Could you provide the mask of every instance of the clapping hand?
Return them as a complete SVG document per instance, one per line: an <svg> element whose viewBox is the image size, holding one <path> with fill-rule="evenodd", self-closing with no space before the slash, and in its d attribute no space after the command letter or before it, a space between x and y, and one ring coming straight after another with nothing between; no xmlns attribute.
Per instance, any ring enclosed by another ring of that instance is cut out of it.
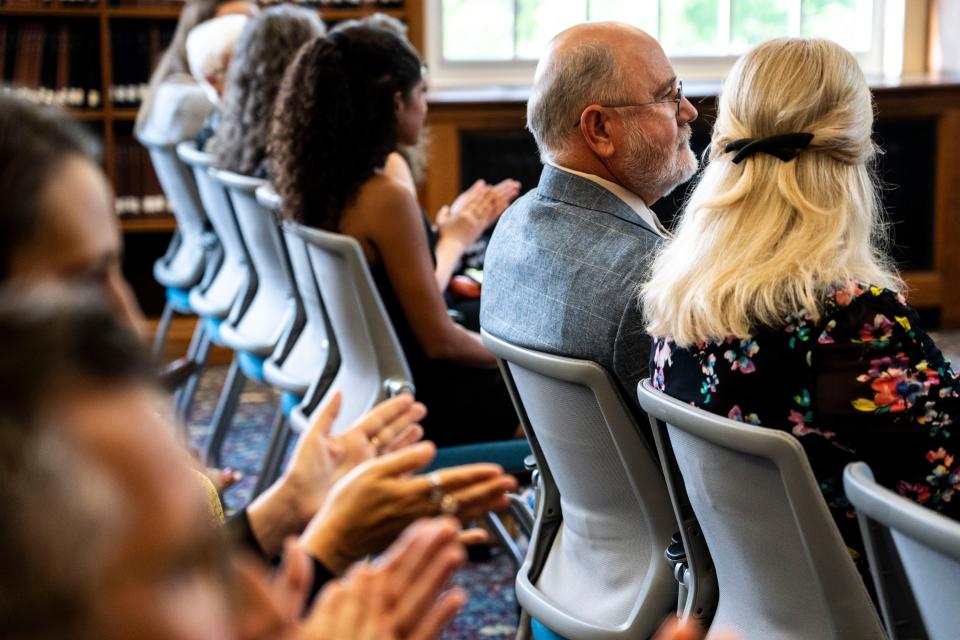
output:
<svg viewBox="0 0 960 640"><path fill-rule="evenodd" d="M329 490L338 480L355 467L381 453L390 452L418 441L423 435L422 427L416 423L426 415L426 408L407 393L380 403L344 432L332 437L330 431L340 409L341 397L338 391L320 411L318 417L307 431L302 434L282 477L248 506L247 513L254 534L265 553L271 557L278 553L285 537L299 535L323 503Z"/></svg>
<svg viewBox="0 0 960 640"><path fill-rule="evenodd" d="M466 596L460 588L443 592L452 575L465 559L465 554L457 536L459 524L450 517L418 521L406 529L399 539L376 562L354 566L343 579L333 582L324 588L302 626L300 637L304 640L429 640L437 637L466 601Z"/></svg>
<svg viewBox="0 0 960 640"><path fill-rule="evenodd" d="M301 546L335 573L341 573L357 559L380 551L390 544L404 527L418 518L440 514L453 515L468 523L488 511L503 511L509 504L508 492L517 488L516 480L494 464L473 464L443 469L425 476L411 475L431 462L437 451L431 442L423 442L363 463L345 476L331 489L321 509L307 527L300 539ZM469 532L468 536L473 542L481 538L476 532Z"/></svg>

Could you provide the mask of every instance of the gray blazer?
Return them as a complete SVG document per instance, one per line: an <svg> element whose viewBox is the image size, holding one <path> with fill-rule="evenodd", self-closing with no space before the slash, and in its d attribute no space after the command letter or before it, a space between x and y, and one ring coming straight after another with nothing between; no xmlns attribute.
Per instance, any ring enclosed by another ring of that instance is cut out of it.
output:
<svg viewBox="0 0 960 640"><path fill-rule="evenodd" d="M647 376L650 339L643 330L642 317L637 302L637 287L643 280L651 257L661 238L627 204L596 183L547 165L543 170L538 187L521 197L506 211L496 227L485 256L481 306L481 326L489 333L519 345L550 353L596 361L615 376L632 407L637 403L637 383Z"/></svg>
<svg viewBox="0 0 960 640"><path fill-rule="evenodd" d="M546 164L537 187L516 201L503 215L491 239L484 262L483 292L480 302L480 325L489 333L528 348L597 362L613 374L625 396L637 402L637 382L646 377L650 345L637 303L637 287L643 280L652 255L661 238L625 202L595 183Z"/></svg>

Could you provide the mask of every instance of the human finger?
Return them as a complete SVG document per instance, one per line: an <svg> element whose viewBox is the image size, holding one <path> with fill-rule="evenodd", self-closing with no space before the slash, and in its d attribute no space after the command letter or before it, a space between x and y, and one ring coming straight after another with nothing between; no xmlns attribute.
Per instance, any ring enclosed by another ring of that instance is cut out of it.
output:
<svg viewBox="0 0 960 640"><path fill-rule="evenodd" d="M388 442L383 442L383 449L381 453L385 453L398 450L411 445L423 439L424 431L421 425L417 424L410 424L397 434Z"/></svg>
<svg viewBox="0 0 960 640"><path fill-rule="evenodd" d="M426 614L422 616L416 625L406 636L406 640L432 640L438 637L444 628L467 602L467 595L461 588L454 588L441 595Z"/></svg>
<svg viewBox="0 0 960 640"><path fill-rule="evenodd" d="M412 395L404 393L379 403L355 422L351 429L359 429L369 436L375 435L408 411L415 401Z"/></svg>
<svg viewBox="0 0 960 640"><path fill-rule="evenodd" d="M459 532L458 538L461 544L468 546L485 543L489 541L490 537L489 533L485 529L479 528L471 528Z"/></svg>
<svg viewBox="0 0 960 640"><path fill-rule="evenodd" d="M388 453L367 462L362 465L365 471L380 477L396 477L408 473L420 470L432 461L436 454L436 447L431 441L423 441L400 450Z"/></svg>
<svg viewBox="0 0 960 640"><path fill-rule="evenodd" d="M274 588L283 600L287 621L294 622L299 618L304 609L313 578L313 568L309 556L297 543L295 538L291 537L287 539L285 543L282 563L274 578Z"/></svg>
<svg viewBox="0 0 960 640"><path fill-rule="evenodd" d="M407 586L420 576L427 565L435 559L439 551L456 540L460 524L453 518L445 517L419 520L407 528L396 542L388 548L378 563L390 574L390 583L398 589L406 591Z"/></svg>
<svg viewBox="0 0 960 640"><path fill-rule="evenodd" d="M663 624L653 637L653 640L699 640L702 636L702 631L696 621L689 620L681 621L678 617L671 615Z"/></svg>
<svg viewBox="0 0 960 640"><path fill-rule="evenodd" d="M469 520L488 511L501 511L509 507L509 498L508 493L516 488L516 480L509 476L479 483L451 493L453 504L457 506L456 515L463 520Z"/></svg>
<svg viewBox="0 0 960 640"><path fill-rule="evenodd" d="M421 492L426 493L436 490L448 492L492 478L504 476L503 468L498 465L491 463L475 463L441 469L425 476L418 478Z"/></svg>
<svg viewBox="0 0 960 640"><path fill-rule="evenodd" d="M398 448L396 445L387 447L394 442L399 434L404 432L412 425L417 423L425 417L427 411L426 406L418 402L413 404L404 412L390 421L378 431L369 435L370 440L379 452L386 450L394 450Z"/></svg>
<svg viewBox="0 0 960 640"><path fill-rule="evenodd" d="M328 436L331 430L333 424L340 411L342 400L341 392L337 390L332 395L328 401L322 406L316 418L310 426L304 439L308 439L314 437L315 435Z"/></svg>
<svg viewBox="0 0 960 640"><path fill-rule="evenodd" d="M435 219L437 225L442 225L449 221L451 214L451 207L447 205L443 205L437 213Z"/></svg>
<svg viewBox="0 0 960 640"><path fill-rule="evenodd" d="M359 606L351 608L348 612L352 619L353 632L350 640L384 640L389 637L393 637L394 618L388 610L388 599L384 577L367 564L361 564L349 572L345 580L352 603Z"/></svg>
<svg viewBox="0 0 960 640"><path fill-rule="evenodd" d="M413 628L425 609L434 601L443 590L456 570L466 561L466 552L456 539L450 539L438 548L434 547L418 571L406 585L394 607L394 615L400 630L406 632Z"/></svg>
<svg viewBox="0 0 960 640"><path fill-rule="evenodd" d="M500 195L511 199L519 193L520 186L520 182L513 179L506 179L492 186L492 188Z"/></svg>

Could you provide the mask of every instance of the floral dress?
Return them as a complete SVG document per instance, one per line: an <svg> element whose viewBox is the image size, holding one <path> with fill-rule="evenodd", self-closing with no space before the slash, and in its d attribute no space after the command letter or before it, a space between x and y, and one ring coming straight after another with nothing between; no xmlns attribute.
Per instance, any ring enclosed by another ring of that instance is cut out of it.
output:
<svg viewBox="0 0 960 640"><path fill-rule="evenodd" d="M804 448L824 496L843 537L856 561L861 558L863 546L854 511L843 492L842 471L848 463L859 460L869 463L878 482L905 497L960 520L960 463L953 416L960 414L960 380L921 325L918 315L897 293L860 283L852 283L828 293L821 319L813 323L805 313L788 317L781 328L757 330L754 336L707 341L685 350L663 336L654 339L650 368L654 386L683 401L734 420L779 429L793 434Z"/></svg>

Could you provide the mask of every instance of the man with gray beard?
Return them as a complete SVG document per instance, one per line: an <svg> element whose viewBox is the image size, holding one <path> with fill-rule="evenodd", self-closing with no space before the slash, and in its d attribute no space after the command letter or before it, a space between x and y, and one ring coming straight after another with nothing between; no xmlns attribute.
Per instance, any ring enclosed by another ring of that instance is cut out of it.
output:
<svg viewBox="0 0 960 640"><path fill-rule="evenodd" d="M683 96L681 84L658 42L643 31L621 23L594 23L575 26L554 37L539 62L527 108L527 119L545 165L538 187L517 200L501 218L486 252L480 323L487 332L512 343L550 353L595 361L611 372L644 425L636 400L637 383L647 375L649 343L637 305L636 288L644 277L649 259L665 232L649 206L693 176L698 164L689 146L691 123L699 114Z"/></svg>

